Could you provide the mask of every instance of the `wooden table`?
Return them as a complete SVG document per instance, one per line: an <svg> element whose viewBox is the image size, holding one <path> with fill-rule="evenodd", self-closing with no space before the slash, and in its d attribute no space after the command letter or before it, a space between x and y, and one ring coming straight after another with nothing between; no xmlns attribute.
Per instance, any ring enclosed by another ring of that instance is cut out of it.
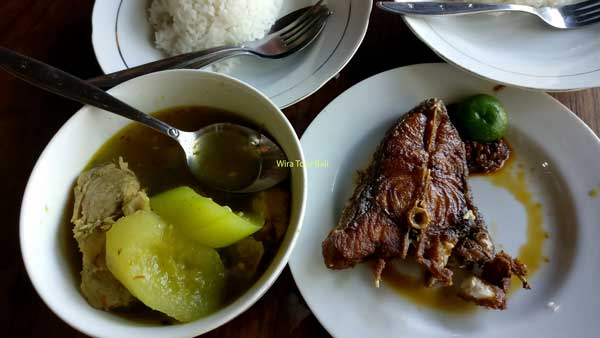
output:
<svg viewBox="0 0 600 338"><path fill-rule="evenodd" d="M75 337L83 335L72 329L53 314L40 299L33 289L23 267L18 242L18 223L21 198L30 172L37 158L49 140L65 121L79 109L80 105L46 93L17 80L0 71L0 141L1 157L0 176L3 181L0 185L0 215L4 216L3 227L5 231L0 239L0 327L6 337ZM0 6L0 44L37 58L83 78L99 75L101 71L95 59L91 43L91 12L94 0L2 0ZM414 36L399 18L374 9L367 37L355 57L336 79L331 81L313 96L285 110L286 114L300 135L323 108L333 99L354 84L377 73L400 66L418 63L439 62L439 58ZM327 333L305 305L288 269L286 269L276 283L260 301L242 315L226 325L206 335L210 337L328 337ZM552 94L581 117L596 133L600 132L600 89L592 89L579 92Z"/></svg>

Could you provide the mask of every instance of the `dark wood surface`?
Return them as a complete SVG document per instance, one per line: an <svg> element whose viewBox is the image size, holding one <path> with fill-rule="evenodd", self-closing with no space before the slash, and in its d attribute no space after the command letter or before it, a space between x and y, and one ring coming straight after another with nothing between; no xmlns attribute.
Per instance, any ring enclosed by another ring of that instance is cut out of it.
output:
<svg viewBox="0 0 600 338"><path fill-rule="evenodd" d="M18 243L18 224L21 199L28 176L37 158L49 140L65 121L79 109L80 105L46 93L30 86L0 71L0 178L0 209L4 231L0 238L0 324L3 337L78 337L82 335L65 324L49 310L34 291L24 270ZM91 12L94 0L2 0L0 6L0 44L34 57L84 78L91 77L102 73L94 57L91 41ZM311 97L284 111L300 135L319 112L333 99L354 84L377 73L400 66L418 63L439 62L439 58L414 36L399 18L374 9L368 34L358 53L340 75ZM306 306L294 283L288 268L263 298L245 313L226 325L206 335L212 337L328 337L327 333ZM600 88L576 92L552 94L580 116L597 134L600 130Z"/></svg>

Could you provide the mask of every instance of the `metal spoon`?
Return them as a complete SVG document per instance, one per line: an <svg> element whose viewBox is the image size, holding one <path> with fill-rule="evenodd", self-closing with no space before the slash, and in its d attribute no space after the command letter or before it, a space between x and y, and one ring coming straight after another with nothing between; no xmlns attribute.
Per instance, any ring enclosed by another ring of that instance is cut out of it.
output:
<svg viewBox="0 0 600 338"><path fill-rule="evenodd" d="M0 68L27 82L53 93L82 103L91 105L141 123L177 141L185 152L188 165L193 175L202 182L216 189L229 192L244 193L266 190L287 178L289 169L278 165L278 161L286 161L286 156L277 144L257 131L233 123L222 123L210 125L194 132L182 131L134 108L98 88L74 76L29 57L20 54L0 46ZM223 152L206 151L206 143L219 144L228 144L236 149L225 149L236 156L223 156ZM219 170L205 170L206 164L216 164ZM238 175L242 171L253 175ZM253 162L256 168L248 168Z"/></svg>

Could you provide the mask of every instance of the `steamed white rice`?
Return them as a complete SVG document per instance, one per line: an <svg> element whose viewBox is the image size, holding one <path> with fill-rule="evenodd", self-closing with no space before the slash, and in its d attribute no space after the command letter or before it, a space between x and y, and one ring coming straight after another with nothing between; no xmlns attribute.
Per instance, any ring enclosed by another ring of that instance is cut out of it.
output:
<svg viewBox="0 0 600 338"><path fill-rule="evenodd" d="M282 0L153 0L149 9L149 20L155 31L155 46L169 55L174 55L207 49L213 47L228 45L236 45L261 38L266 34L277 19L282 5ZM225 67L222 62L216 70L224 71L231 62L225 62Z"/></svg>

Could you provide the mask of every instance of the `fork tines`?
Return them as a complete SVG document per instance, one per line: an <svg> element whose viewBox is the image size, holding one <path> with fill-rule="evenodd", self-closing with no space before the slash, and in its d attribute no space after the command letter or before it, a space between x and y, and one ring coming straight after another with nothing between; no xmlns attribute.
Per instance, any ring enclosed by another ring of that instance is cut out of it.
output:
<svg viewBox="0 0 600 338"><path fill-rule="evenodd" d="M600 0L590 0L582 2L571 5L568 5L561 8L563 15L571 16L575 21L574 25L580 26L592 24L600 21Z"/></svg>
<svg viewBox="0 0 600 338"><path fill-rule="evenodd" d="M324 0L320 0L314 5L308 9L300 16L295 20L277 32L279 35L283 37L287 35L293 34L293 31L297 31L297 29L301 27L307 23L311 19L318 15L323 8L328 8L323 4Z"/></svg>

